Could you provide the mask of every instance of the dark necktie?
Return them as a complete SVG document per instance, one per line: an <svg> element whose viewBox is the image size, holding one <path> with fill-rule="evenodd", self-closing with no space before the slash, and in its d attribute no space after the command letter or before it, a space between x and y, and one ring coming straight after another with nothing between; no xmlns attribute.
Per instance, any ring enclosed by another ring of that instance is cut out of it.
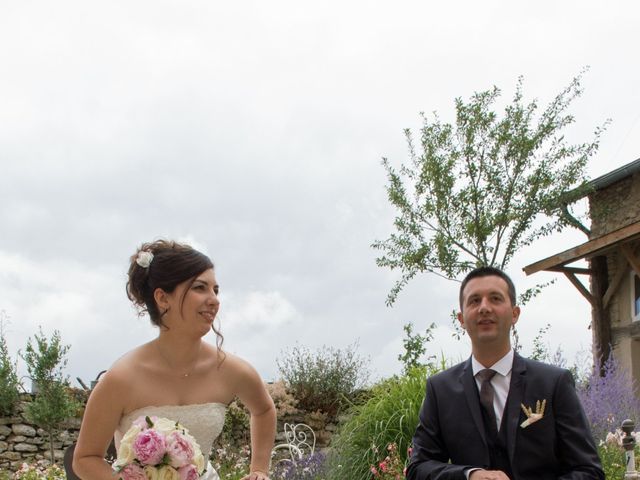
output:
<svg viewBox="0 0 640 480"><path fill-rule="evenodd" d="M493 387L490 381L496 373L496 371L489 369L483 369L476 374L481 379L480 402L489 420L489 426L488 424L489 433L493 438L497 438L498 433L495 413L493 404L495 392Z"/></svg>

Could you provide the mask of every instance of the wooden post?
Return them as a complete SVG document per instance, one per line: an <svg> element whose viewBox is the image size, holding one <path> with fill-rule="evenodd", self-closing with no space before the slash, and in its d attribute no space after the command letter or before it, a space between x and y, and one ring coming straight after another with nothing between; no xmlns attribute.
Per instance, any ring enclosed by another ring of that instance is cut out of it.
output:
<svg viewBox="0 0 640 480"><path fill-rule="evenodd" d="M609 286L608 275L607 260L606 256L600 255L593 257L590 261L591 277L592 309L592 321L594 352L594 359L600 367L600 375L604 377L604 364L609 358L611 346L611 325L609 309L604 306L603 298Z"/></svg>

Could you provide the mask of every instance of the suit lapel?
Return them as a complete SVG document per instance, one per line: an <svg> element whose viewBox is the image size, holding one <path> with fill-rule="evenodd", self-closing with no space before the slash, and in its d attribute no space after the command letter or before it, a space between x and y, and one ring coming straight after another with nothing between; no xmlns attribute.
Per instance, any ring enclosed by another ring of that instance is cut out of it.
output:
<svg viewBox="0 0 640 480"><path fill-rule="evenodd" d="M524 393L526 382L526 364L524 359L515 352L514 357L509 392L505 408L506 422L507 447L510 462L512 466L514 465L515 443L520 416L521 405Z"/></svg>
<svg viewBox="0 0 640 480"><path fill-rule="evenodd" d="M477 388L473 374L473 370L471 364L471 358L465 363L465 366L459 379L463 386L465 393L465 397L474 422L486 448L487 445L487 440L485 436L485 430L480 409L480 403Z"/></svg>

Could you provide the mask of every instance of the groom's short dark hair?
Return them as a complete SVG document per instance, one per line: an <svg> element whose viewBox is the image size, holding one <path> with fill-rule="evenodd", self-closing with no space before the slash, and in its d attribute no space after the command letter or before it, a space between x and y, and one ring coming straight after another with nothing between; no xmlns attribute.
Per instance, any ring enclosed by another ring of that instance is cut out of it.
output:
<svg viewBox="0 0 640 480"><path fill-rule="evenodd" d="M460 287L459 295L460 308L462 312L463 302L463 291L469 281L475 278L490 276L497 276L503 279L506 283L508 287L508 292L511 303L514 307L516 304L516 291L514 283L506 273L495 267L485 266L481 266L469 272L463 280Z"/></svg>

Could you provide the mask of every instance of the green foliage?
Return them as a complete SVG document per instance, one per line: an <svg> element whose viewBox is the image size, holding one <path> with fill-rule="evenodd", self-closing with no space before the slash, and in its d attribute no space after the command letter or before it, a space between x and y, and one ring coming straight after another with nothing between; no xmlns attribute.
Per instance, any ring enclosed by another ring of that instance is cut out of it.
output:
<svg viewBox="0 0 640 480"><path fill-rule="evenodd" d="M545 326L540 328L537 335L533 340L533 348L529 358L540 361L547 361L550 356L548 347L543 338L547 333L551 327L549 323Z"/></svg>
<svg viewBox="0 0 640 480"><path fill-rule="evenodd" d="M606 480L623 479L626 471L626 460L624 452L621 446L606 442L601 442L598 448L598 452L602 465ZM636 445L634 452L636 464L635 468L637 472L640 469L640 446Z"/></svg>
<svg viewBox="0 0 640 480"><path fill-rule="evenodd" d="M398 360L402 362L403 366L403 371L406 375L412 369L421 366L420 358L425 354L427 349L426 344L432 340L434 335L433 331L436 327L436 323L432 323L426 328L424 336L418 333L413 334L413 324L409 323L404 325L405 338L403 340L404 353L398 355ZM435 355L429 355L427 365L432 365Z"/></svg>
<svg viewBox="0 0 640 480"><path fill-rule="evenodd" d="M357 344L353 344L343 349L324 346L314 352L305 347L295 346L290 350L282 352L277 362L281 377L297 401L297 408L309 412L320 410L331 416L335 416L356 390L364 385L369 377L368 360L360 356L357 351Z"/></svg>
<svg viewBox="0 0 640 480"><path fill-rule="evenodd" d="M53 434L65 420L73 416L80 406L69 391L69 378L63 372L67 362L65 357L69 349L69 345L62 345L59 332L55 330L50 340L46 337L40 328L40 333L34 335L35 343L29 338L23 357L30 377L37 387L38 391L33 401L26 406L26 414L28 419L45 430L49 434L51 459L53 457Z"/></svg>
<svg viewBox="0 0 640 480"><path fill-rule="evenodd" d="M65 480L66 476L63 470L56 465L49 465L40 462L32 464L23 463L20 469L12 476L0 474L0 480L8 479L17 480Z"/></svg>
<svg viewBox="0 0 640 480"><path fill-rule="evenodd" d="M4 333L5 323L7 318L4 311L0 311L0 416L9 416L14 412L19 398L19 390L20 384L18 376L16 363L12 362L8 349Z"/></svg>
<svg viewBox="0 0 640 480"><path fill-rule="evenodd" d="M418 367L401 376L395 376L383 381L373 388L371 397L365 404L353 406L349 413L349 419L339 427L338 433L332 440L332 454L330 458L330 478L343 478L353 480L369 480L371 476L370 467L378 461L379 452L386 451L389 445L395 444L401 463L406 461L407 451L418 422L419 409L424 398L427 374L434 374L438 370L425 367Z"/></svg>
<svg viewBox="0 0 640 480"><path fill-rule="evenodd" d="M575 223L575 219L563 210L566 203L581 197L586 190L585 168L588 160L598 149L600 137L608 122L595 130L592 142L569 145L565 139L564 129L576 121L566 110L582 92L580 74L538 115L538 101L524 102L522 76L518 80L514 97L501 116L493 109L502 92L497 87L476 93L466 102L459 98L455 100L456 119L454 125L442 122L435 112L431 119L423 114L423 125L420 131L420 153L416 149L412 132L405 129L411 160L397 171L386 158L382 161L388 177L387 193L389 200L396 208L395 231L386 240L373 242L372 247L383 252L376 260L379 266L401 271L402 275L387 297L387 304L393 304L402 288L418 273L429 272L451 279L457 278L478 265L489 265L504 269L516 252L541 237ZM575 194L569 198L565 193L570 190Z"/></svg>
<svg viewBox="0 0 640 480"><path fill-rule="evenodd" d="M245 477L249 472L249 466L250 452L248 446L238 447L228 444L221 444L212 454L212 463L221 480L239 480Z"/></svg>
<svg viewBox="0 0 640 480"><path fill-rule="evenodd" d="M234 400L228 407L225 414L225 420L221 434L219 438L218 443L231 446L238 446L248 444L250 435L250 419L249 414L246 408L239 400Z"/></svg>

